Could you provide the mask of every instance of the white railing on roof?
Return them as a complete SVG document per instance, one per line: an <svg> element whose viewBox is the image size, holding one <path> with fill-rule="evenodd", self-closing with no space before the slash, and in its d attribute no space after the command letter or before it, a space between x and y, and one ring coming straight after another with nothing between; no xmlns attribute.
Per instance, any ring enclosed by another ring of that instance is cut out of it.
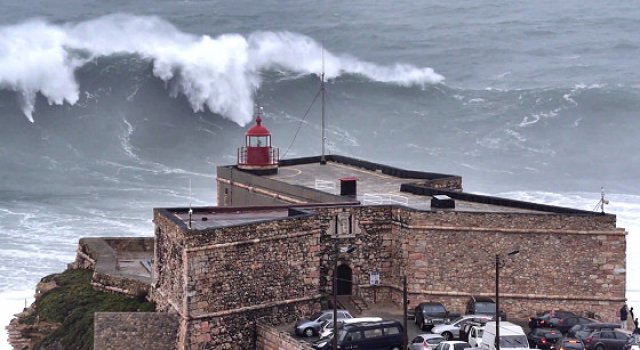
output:
<svg viewBox="0 0 640 350"><path fill-rule="evenodd" d="M376 205L391 204L408 205L409 203L408 197L400 195L389 193L382 194L364 194L362 198L363 205Z"/></svg>
<svg viewBox="0 0 640 350"><path fill-rule="evenodd" d="M336 193L336 182L334 181L322 180L316 179L315 182L315 189L327 192L334 194Z"/></svg>

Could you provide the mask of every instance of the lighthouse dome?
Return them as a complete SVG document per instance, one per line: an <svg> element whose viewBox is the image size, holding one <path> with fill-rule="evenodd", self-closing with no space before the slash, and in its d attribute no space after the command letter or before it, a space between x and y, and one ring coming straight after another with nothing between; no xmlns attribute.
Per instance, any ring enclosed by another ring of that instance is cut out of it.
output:
<svg viewBox="0 0 640 350"><path fill-rule="evenodd" d="M259 115L258 115L256 119L256 123L257 124L252 127L246 132L246 136L271 136L271 134L269 130L265 127L261 125L262 119Z"/></svg>

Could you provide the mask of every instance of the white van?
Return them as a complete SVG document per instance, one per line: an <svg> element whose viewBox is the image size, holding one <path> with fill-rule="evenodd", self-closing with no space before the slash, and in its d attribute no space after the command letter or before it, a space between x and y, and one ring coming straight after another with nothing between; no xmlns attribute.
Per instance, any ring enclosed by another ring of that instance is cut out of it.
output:
<svg viewBox="0 0 640 350"><path fill-rule="evenodd" d="M507 321L502 321L500 324L500 349L519 350L525 350L529 349L527 337L522 327ZM480 349L484 350L495 350L496 346L496 322L489 322L485 325Z"/></svg>
<svg viewBox="0 0 640 350"><path fill-rule="evenodd" d="M338 319L338 329L343 325L347 324L351 324L365 322L378 322L384 320L380 317L357 317L359 318L343 319ZM327 337L333 333L333 319L330 319L321 326L320 333L320 338Z"/></svg>
<svg viewBox="0 0 640 350"><path fill-rule="evenodd" d="M482 343L482 339L484 331L484 326L476 326L474 325L469 329L467 342L473 347L475 348L479 348L480 347Z"/></svg>

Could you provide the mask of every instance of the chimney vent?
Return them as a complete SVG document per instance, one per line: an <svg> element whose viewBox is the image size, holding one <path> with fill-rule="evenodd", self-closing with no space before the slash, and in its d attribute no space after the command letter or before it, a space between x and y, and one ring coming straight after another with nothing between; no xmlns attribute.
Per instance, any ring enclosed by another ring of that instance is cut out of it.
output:
<svg viewBox="0 0 640 350"><path fill-rule="evenodd" d="M355 177L344 177L339 179L340 183L340 195L343 196L353 196L353 197L357 196L357 178Z"/></svg>
<svg viewBox="0 0 640 350"><path fill-rule="evenodd" d="M444 208L451 209L455 208L455 201L450 197L446 195L434 195L431 200L431 207L434 208Z"/></svg>

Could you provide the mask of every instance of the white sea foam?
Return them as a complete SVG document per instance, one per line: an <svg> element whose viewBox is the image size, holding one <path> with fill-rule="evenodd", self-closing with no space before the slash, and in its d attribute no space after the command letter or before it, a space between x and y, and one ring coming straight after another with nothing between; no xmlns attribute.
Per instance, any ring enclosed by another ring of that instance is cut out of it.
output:
<svg viewBox="0 0 640 350"><path fill-rule="evenodd" d="M296 74L319 74L324 67L328 80L344 74L358 74L374 81L396 84L402 86L423 86L427 84L440 82L445 78L427 67L422 68L404 64L381 66L345 55L336 55L327 51L312 38L291 32L256 32L246 37L238 34L226 34L215 37L184 33L163 19L119 14L106 16L83 22L57 25L39 19L0 28L0 88L14 90L22 96L22 107L25 115L32 123L36 97L39 92L52 104L77 103L81 89L74 77L74 71L96 57L127 54L137 55L153 62L153 74L168 83L171 96L185 95L195 111L209 109L243 126L252 120L253 92L260 86L260 71L272 69L282 70Z"/></svg>
<svg viewBox="0 0 640 350"><path fill-rule="evenodd" d="M0 331L0 335L4 341L8 335L4 327L4 326L8 325L14 314L22 312L25 305L29 305L33 302L34 288L31 289L17 290L6 292L1 292L0 295L0 313L0 322L3 326ZM0 342L0 350L9 350L13 348L5 341Z"/></svg>

